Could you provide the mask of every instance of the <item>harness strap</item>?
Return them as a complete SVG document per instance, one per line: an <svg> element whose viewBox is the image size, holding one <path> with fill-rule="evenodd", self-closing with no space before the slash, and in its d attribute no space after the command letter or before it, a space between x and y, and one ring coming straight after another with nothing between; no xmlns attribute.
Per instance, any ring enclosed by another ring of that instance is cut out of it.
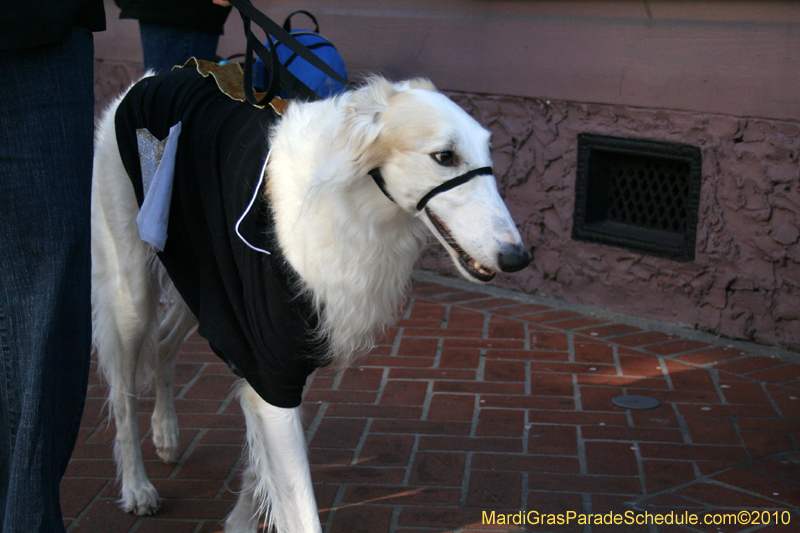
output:
<svg viewBox="0 0 800 533"><path fill-rule="evenodd" d="M434 196L459 186L480 175L491 175L494 170L490 167L481 167L467 172L449 180L441 184L430 191L417 203L416 208L417 212L421 211ZM368 173L373 179L380 190L389 200L396 204L397 203L388 191L385 181L381 173L380 168L375 168Z"/></svg>
<svg viewBox="0 0 800 533"><path fill-rule="evenodd" d="M480 168L474 169L441 184L430 191L419 201L416 207L417 211L421 211L431 198L441 193L456 187L465 183L477 176L487 174L491 175L493 171L491 167L482 167Z"/></svg>
<svg viewBox="0 0 800 533"><path fill-rule="evenodd" d="M388 191L386 187L385 181L379 168L375 168L368 173L373 179L381 191L388 199L394 203L397 203Z"/></svg>
<svg viewBox="0 0 800 533"><path fill-rule="evenodd" d="M280 42L303 59L344 86L348 83L334 70L284 29L266 16L252 5L249 0L231 0L231 4L240 12L243 22L247 45L245 60L245 92L248 102L263 105L267 105L277 93L279 85L292 96L312 100L320 99L319 95L294 76L280 64L277 58L275 41ZM252 57L253 51L260 57L271 74L270 86L267 90L267 95L260 101L256 101L252 89ZM268 49L252 32L250 26L251 20L261 27L268 36L270 44Z"/></svg>

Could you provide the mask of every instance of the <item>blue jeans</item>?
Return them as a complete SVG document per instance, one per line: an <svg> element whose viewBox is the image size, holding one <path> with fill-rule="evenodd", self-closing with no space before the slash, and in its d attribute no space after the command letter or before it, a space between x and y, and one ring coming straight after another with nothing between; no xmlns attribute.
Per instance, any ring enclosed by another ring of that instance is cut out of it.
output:
<svg viewBox="0 0 800 533"><path fill-rule="evenodd" d="M191 57L201 60L214 61L219 40L219 35L184 27L163 23L141 21L139 22L145 70L152 70L159 74L170 71L175 65L182 65Z"/></svg>
<svg viewBox="0 0 800 533"><path fill-rule="evenodd" d="M0 262L0 530L6 533L48 533L65 531L60 508L59 486L76 441L85 398L90 361L91 331L90 285L90 204L93 143L93 37L87 29L76 28L64 42L18 50L4 50L0 55Z"/></svg>

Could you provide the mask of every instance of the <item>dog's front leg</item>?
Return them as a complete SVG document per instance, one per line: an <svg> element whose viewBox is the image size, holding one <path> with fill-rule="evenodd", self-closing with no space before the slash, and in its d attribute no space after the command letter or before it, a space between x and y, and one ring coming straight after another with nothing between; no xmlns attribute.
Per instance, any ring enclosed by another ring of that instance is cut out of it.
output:
<svg viewBox="0 0 800 533"><path fill-rule="evenodd" d="M252 533L258 531L259 520L264 513L259 511L254 492L257 482L256 477L251 464L248 462L243 471L242 476L242 489L240 493L235 507L226 519L225 528L225 533Z"/></svg>
<svg viewBox="0 0 800 533"><path fill-rule="evenodd" d="M254 533L258 525L257 518L265 516L272 527L280 533L311 533L322 532L312 485L300 408L278 408L267 403L243 380L238 386L238 395L246 418L247 432L248 463L243 480L243 488L236 506L226 522L226 533Z"/></svg>

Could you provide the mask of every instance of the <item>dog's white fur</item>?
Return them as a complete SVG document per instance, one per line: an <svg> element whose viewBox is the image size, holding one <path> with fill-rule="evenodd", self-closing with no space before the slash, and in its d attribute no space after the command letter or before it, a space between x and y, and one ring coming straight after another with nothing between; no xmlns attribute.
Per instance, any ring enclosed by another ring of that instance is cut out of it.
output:
<svg viewBox="0 0 800 533"><path fill-rule="evenodd" d="M489 133L424 79L394 84L375 77L359 89L324 101L292 104L270 134L271 153L264 192L273 206L279 246L321 315L319 334L326 341L331 362L343 369L355 355L371 347L377 334L394 321L408 289L411 271L423 245L426 225L443 243L466 278L476 281L457 261L457 253L434 228L426 212L416 213L415 205L430 189L468 170L491 165ZM102 372L110 386L109 405L116 422L115 456L121 483L121 507L139 515L157 512L159 498L143 467L136 415L137 386L153 377L157 398L152 420L153 438L159 457L168 462L178 460L178 428L173 399L174 364L180 346L197 324L173 287L151 248L140 240L136 223L138 205L118 152L113 120L120 98L106 112L98 125L92 198L92 295L95 343ZM320 531L299 409L283 409L266 404L244 380L237 385L237 394L246 417L248 459L239 500L225 524L226 533L255 533L263 516L281 533ZM433 198L427 205L448 228L462 249L487 268L499 270L498 255L502 247L522 247L519 235L499 195L493 177L486 174ZM367 173L378 166L396 203L389 202ZM453 166L439 165L430 154L452 150L458 158Z"/></svg>

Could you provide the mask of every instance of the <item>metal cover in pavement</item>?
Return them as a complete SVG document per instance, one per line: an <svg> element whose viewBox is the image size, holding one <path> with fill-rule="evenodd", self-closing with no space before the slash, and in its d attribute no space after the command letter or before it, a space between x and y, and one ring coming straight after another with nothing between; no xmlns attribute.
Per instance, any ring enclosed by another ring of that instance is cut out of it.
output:
<svg viewBox="0 0 800 533"><path fill-rule="evenodd" d="M618 396L612 399L612 403L623 408L641 410L653 409L661 406L661 402L655 399L646 396L630 395L621 395L623 396Z"/></svg>

